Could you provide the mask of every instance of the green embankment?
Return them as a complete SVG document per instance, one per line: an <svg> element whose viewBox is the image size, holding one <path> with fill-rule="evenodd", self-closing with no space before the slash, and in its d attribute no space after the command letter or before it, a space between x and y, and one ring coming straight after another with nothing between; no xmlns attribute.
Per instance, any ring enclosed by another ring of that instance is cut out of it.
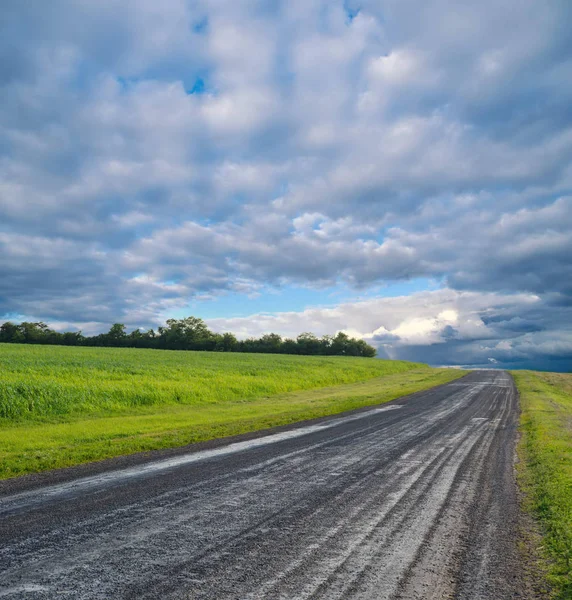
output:
<svg viewBox="0 0 572 600"><path fill-rule="evenodd" d="M0 478L4 478L142 451L176 446L290 423L383 402L461 377L462 371L433 369L421 364L360 358L211 353L102 348L79 348L0 344Z"/></svg>
<svg viewBox="0 0 572 600"><path fill-rule="evenodd" d="M521 398L521 428L522 434L519 446L519 452L521 459L519 477L521 486L525 492L527 507L538 518L543 536L542 553L548 561L548 577L556 599L572 599L572 374L546 373L526 371L512 372Z"/></svg>

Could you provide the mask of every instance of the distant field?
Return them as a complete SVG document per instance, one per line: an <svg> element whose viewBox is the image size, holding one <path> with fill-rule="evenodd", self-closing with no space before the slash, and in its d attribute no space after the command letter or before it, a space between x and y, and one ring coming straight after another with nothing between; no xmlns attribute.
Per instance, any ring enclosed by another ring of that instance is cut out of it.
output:
<svg viewBox="0 0 572 600"><path fill-rule="evenodd" d="M202 405L215 403L243 401L281 393L360 381L383 375L403 372L419 366L413 363L345 357L316 357L171 351L116 348L85 348L0 344L0 423L28 420L52 421L73 416L105 416L168 405Z"/></svg>
<svg viewBox="0 0 572 600"><path fill-rule="evenodd" d="M432 369L424 365L399 361L385 361L367 358L232 354L104 348L80 348L0 344L0 478L58 467L145 450L176 446L292 422L386 401L457 378L463 374L459 371Z"/></svg>
<svg viewBox="0 0 572 600"><path fill-rule="evenodd" d="M543 552L549 560L550 581L554 587L555 599L572 599L572 374L548 373L525 371L512 372L521 396L522 414L521 418L522 436L519 450L523 459L520 477L521 483L527 494L529 507L539 519L544 535Z"/></svg>

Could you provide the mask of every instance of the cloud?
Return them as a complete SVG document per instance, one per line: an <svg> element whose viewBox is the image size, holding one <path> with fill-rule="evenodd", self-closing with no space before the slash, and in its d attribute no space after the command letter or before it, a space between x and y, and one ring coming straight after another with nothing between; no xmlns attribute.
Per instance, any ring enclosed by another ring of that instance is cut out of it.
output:
<svg viewBox="0 0 572 600"><path fill-rule="evenodd" d="M247 317L210 319L209 324L217 331L235 331L240 337L257 336L272 332L293 338L302 331L311 331L320 335L340 331L362 338L378 348L378 353L381 357L419 361L437 364L485 366L489 363L508 365L512 368L529 367L535 364L543 366L552 362L559 368L572 368L572 341L569 328L563 330L562 323L570 323L572 307L563 307L556 313L544 306L540 297L532 294L508 294L473 292L459 292L448 288L429 292L421 292L406 296L345 303L336 306L270 314L258 314Z"/></svg>
<svg viewBox="0 0 572 600"><path fill-rule="evenodd" d="M406 316L390 302L396 321L373 323L357 331L412 357L485 363L489 361L567 360L570 330L553 326L572 303L572 117L572 46L567 25L572 17L569 1L539 3L532 0L436 2L329 2L318 0L277 3L168 0L164 2L104 0L98 2L58 0L31 10L23 3L11 0L5 5L0 33L0 245L0 315L20 314L97 330L116 320L148 327L199 297L282 290L286 295L290 286L369 289L385 283L423 277L444 281L447 293L473 294L492 303L492 313L481 305L474 323L455 307L427 313L413 300ZM511 348L477 343L486 332ZM521 305L521 297L535 298L532 312ZM499 313L497 298L506 298L508 309Z"/></svg>

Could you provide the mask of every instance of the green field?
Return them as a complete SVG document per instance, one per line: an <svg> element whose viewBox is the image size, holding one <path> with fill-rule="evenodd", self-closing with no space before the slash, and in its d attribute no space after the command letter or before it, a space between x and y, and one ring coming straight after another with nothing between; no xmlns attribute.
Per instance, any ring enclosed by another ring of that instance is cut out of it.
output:
<svg viewBox="0 0 572 600"><path fill-rule="evenodd" d="M210 353L110 348L85 348L0 344L0 478L4 478L146 450L170 447L251 431L383 402L454 379L462 375L460 371L430 368L421 364L363 358Z"/></svg>
<svg viewBox="0 0 572 600"><path fill-rule="evenodd" d="M538 519L543 537L541 551L548 562L549 579L554 591L554 597L562 600L572 598L572 374L546 373L525 371L513 373L521 398L521 425L522 435L519 446L519 453L522 460L519 475L521 486L526 493L526 505Z"/></svg>

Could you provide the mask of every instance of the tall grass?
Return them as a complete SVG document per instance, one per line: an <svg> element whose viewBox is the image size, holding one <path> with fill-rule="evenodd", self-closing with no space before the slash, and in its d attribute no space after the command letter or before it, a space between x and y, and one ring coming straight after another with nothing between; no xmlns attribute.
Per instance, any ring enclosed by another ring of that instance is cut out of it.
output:
<svg viewBox="0 0 572 600"><path fill-rule="evenodd" d="M57 347L0 345L0 479L137 452L171 447L258 430L380 403L452 380L462 375L460 371L437 369L413 363L362 358L204 353L131 349Z"/></svg>
<svg viewBox="0 0 572 600"><path fill-rule="evenodd" d="M362 381L383 375L408 371L419 365L405 362L343 357L314 357L186 352L117 348L79 348L0 344L0 419L4 424L33 420L59 420L74 416L122 414L168 404L197 405L242 401L294 391Z"/></svg>

